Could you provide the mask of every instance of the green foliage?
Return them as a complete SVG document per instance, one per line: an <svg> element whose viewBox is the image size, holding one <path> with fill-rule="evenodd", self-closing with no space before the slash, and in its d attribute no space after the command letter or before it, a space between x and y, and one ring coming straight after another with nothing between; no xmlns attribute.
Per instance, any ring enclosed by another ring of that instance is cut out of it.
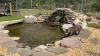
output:
<svg viewBox="0 0 100 56"><path fill-rule="evenodd" d="M82 0L32 0L32 6L33 8L37 8L41 9L39 8L44 9L52 9L53 6L53 8L60 7L65 7L68 3L72 8L74 10L80 11L81 3L82 5ZM100 11L100 0L83 0L83 10L84 12L91 11ZM22 8L20 9L25 8L31 8L31 0L17 0L18 2L18 8ZM16 1L16 0L12 0L13 6L15 9ZM38 6L35 5L38 4Z"/></svg>
<svg viewBox="0 0 100 56"><path fill-rule="evenodd" d="M92 7L97 11L100 11L100 0L97 0L96 3L94 3Z"/></svg>

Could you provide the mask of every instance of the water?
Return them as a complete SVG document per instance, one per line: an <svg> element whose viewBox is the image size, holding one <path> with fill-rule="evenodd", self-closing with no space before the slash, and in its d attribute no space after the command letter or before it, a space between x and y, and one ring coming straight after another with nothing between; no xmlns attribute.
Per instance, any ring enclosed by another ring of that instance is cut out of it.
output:
<svg viewBox="0 0 100 56"><path fill-rule="evenodd" d="M16 36L17 37L21 37L19 41L18 39L18 42L25 42L26 43L27 42L29 46L34 47L35 47L41 44L46 45L48 43L54 44L54 42L61 39L64 35L63 31L62 33L61 30L60 31L59 27L54 27L48 26L44 24L26 24L20 23L18 24L10 25L4 28L10 30L9 35L12 37Z"/></svg>

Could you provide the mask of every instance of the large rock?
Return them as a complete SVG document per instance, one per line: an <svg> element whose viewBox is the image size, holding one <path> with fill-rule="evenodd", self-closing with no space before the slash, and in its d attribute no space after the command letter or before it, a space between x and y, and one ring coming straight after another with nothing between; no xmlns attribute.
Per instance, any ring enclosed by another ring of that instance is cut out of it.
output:
<svg viewBox="0 0 100 56"><path fill-rule="evenodd" d="M23 20L24 23L34 23L34 22L37 18L35 16L29 15L30 16L25 16Z"/></svg>

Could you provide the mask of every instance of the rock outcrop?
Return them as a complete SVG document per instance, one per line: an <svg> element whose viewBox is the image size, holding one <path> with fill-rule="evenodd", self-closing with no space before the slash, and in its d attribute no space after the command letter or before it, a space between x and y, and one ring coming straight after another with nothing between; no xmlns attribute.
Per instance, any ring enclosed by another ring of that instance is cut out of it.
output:
<svg viewBox="0 0 100 56"><path fill-rule="evenodd" d="M76 12L68 8L57 8L53 10L52 13L47 17L49 18L44 21L48 22L52 22L59 21L61 23L67 23L71 21L73 22L73 20L78 19L82 20L82 21L87 19L87 16L78 12Z"/></svg>

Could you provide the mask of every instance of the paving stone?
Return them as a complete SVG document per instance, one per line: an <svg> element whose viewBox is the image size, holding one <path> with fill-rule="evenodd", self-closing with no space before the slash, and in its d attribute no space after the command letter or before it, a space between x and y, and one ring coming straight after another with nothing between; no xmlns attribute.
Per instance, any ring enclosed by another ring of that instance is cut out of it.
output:
<svg viewBox="0 0 100 56"><path fill-rule="evenodd" d="M33 56L58 56L55 54L44 52L34 52Z"/></svg>
<svg viewBox="0 0 100 56"><path fill-rule="evenodd" d="M84 39L86 39L91 35L91 31L87 30L84 30L80 31L80 32L78 36ZM85 34L84 35L84 33L85 33Z"/></svg>
<svg viewBox="0 0 100 56"><path fill-rule="evenodd" d="M58 54L62 54L66 52L67 51L69 51L65 48L47 48L46 50L50 52Z"/></svg>
<svg viewBox="0 0 100 56"><path fill-rule="evenodd" d="M26 56L33 55L34 51L32 50L24 49L20 48L22 49L19 49L18 53L22 56Z"/></svg>
<svg viewBox="0 0 100 56"><path fill-rule="evenodd" d="M7 49L7 53L10 54L18 53L17 52L18 48L16 47L8 47Z"/></svg>
<svg viewBox="0 0 100 56"><path fill-rule="evenodd" d="M16 46L18 43L12 40L10 40L5 42L4 42L0 44L0 46L9 47L18 47Z"/></svg>
<svg viewBox="0 0 100 56"><path fill-rule="evenodd" d="M0 38L3 37L9 37L9 35L5 33L0 32Z"/></svg>
<svg viewBox="0 0 100 56"><path fill-rule="evenodd" d="M0 40L0 44L2 44L4 42L9 41L9 38L5 37L1 37Z"/></svg>

